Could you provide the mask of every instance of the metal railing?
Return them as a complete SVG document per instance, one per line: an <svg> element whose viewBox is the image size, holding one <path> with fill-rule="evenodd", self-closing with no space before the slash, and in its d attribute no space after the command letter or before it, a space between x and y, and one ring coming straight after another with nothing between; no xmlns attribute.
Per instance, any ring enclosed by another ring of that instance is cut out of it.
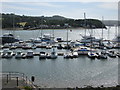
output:
<svg viewBox="0 0 120 90"><path fill-rule="evenodd" d="M32 81L28 78L29 77L24 74L25 73L14 72L2 72L1 74L0 72L0 77L1 75L3 80L4 78L4 82L8 83L12 80L15 80L16 81L16 85L14 86L19 86L19 81L22 81L25 86L28 86L32 88L37 88L37 85L34 85Z"/></svg>

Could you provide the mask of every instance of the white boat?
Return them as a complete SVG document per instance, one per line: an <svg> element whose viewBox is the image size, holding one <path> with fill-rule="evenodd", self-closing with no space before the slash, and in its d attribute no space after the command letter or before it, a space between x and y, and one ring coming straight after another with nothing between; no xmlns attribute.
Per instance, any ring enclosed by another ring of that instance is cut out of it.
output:
<svg viewBox="0 0 120 90"><path fill-rule="evenodd" d="M42 42L41 44L37 44L36 47L39 48L46 48L47 44L46 42Z"/></svg>
<svg viewBox="0 0 120 90"><path fill-rule="evenodd" d="M77 58L78 56L78 52L72 52L74 58Z"/></svg>
<svg viewBox="0 0 120 90"><path fill-rule="evenodd" d="M120 59L120 52L118 52L117 55Z"/></svg>
<svg viewBox="0 0 120 90"><path fill-rule="evenodd" d="M114 48L120 48L120 43L116 43L115 45L114 43Z"/></svg>
<svg viewBox="0 0 120 90"><path fill-rule="evenodd" d="M4 52L0 51L0 59L2 57L3 53Z"/></svg>
<svg viewBox="0 0 120 90"><path fill-rule="evenodd" d="M46 56L47 59L51 59L51 53L47 53Z"/></svg>
<svg viewBox="0 0 120 90"><path fill-rule="evenodd" d="M96 57L99 59L107 59L107 54L103 53L95 53L98 55Z"/></svg>
<svg viewBox="0 0 120 90"><path fill-rule="evenodd" d="M99 42L103 39L96 39L95 37L91 36L82 36L82 38L80 42L83 43L91 43L91 39L92 41L93 42Z"/></svg>
<svg viewBox="0 0 120 90"><path fill-rule="evenodd" d="M94 59L95 59L97 55L95 55L97 54L93 52L89 52L88 55L89 58Z"/></svg>
<svg viewBox="0 0 120 90"><path fill-rule="evenodd" d="M83 46L79 47L73 50L74 52L78 52L78 55L87 55L88 53L89 51L90 53L90 48L86 47L81 47Z"/></svg>
<svg viewBox="0 0 120 90"><path fill-rule="evenodd" d="M3 58L5 58L6 53L10 50L6 49L2 51L1 56Z"/></svg>
<svg viewBox="0 0 120 90"><path fill-rule="evenodd" d="M46 49L51 49L52 47L52 45L48 45L47 44Z"/></svg>
<svg viewBox="0 0 120 90"><path fill-rule="evenodd" d="M21 59L23 57L23 53L21 51L17 51L15 57L17 59Z"/></svg>
<svg viewBox="0 0 120 90"><path fill-rule="evenodd" d="M10 50L15 49L18 47L14 45L13 45L9 47Z"/></svg>
<svg viewBox="0 0 120 90"><path fill-rule="evenodd" d="M32 49L32 47L30 45L26 44L27 45L23 45L22 48L23 49Z"/></svg>
<svg viewBox="0 0 120 90"><path fill-rule="evenodd" d="M114 58L118 55L114 52L116 51L111 50L109 51L108 52L108 56Z"/></svg>
<svg viewBox="0 0 120 90"><path fill-rule="evenodd" d="M55 51L53 47L53 51L51 53L51 59L55 59L59 56L58 55Z"/></svg>
<svg viewBox="0 0 120 90"><path fill-rule="evenodd" d="M33 51L28 51L26 54L26 58L33 58L34 56L34 55Z"/></svg>
<svg viewBox="0 0 120 90"><path fill-rule="evenodd" d="M13 56L13 51L8 50L4 56L4 58L12 58Z"/></svg>
<svg viewBox="0 0 120 90"><path fill-rule="evenodd" d="M104 46L108 49L112 49L114 46L112 42L108 41L105 43L104 41Z"/></svg>
<svg viewBox="0 0 120 90"><path fill-rule="evenodd" d="M46 59L46 53L44 52L40 52L39 57L39 59Z"/></svg>
<svg viewBox="0 0 120 90"><path fill-rule="evenodd" d="M41 37L38 38L42 41L40 42L54 42L53 38L55 38L50 34L45 34Z"/></svg>
<svg viewBox="0 0 120 90"><path fill-rule="evenodd" d="M66 59L70 59L74 58L72 53L70 52L68 52L64 54L64 58Z"/></svg>

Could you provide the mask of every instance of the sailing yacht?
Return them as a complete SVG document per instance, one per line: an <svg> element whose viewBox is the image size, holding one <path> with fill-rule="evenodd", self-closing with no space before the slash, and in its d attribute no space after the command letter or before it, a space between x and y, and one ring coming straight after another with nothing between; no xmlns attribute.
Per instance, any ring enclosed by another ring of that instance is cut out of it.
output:
<svg viewBox="0 0 120 90"><path fill-rule="evenodd" d="M82 36L82 38L80 42L83 43L90 43L91 42L91 38L93 42L99 42L103 39L97 39L94 37L90 35L88 36Z"/></svg>
<svg viewBox="0 0 120 90"><path fill-rule="evenodd" d="M87 26L86 17L86 13L84 13L84 21L85 27L84 25L85 31L85 35L84 36L82 35L80 33L80 36L82 36L82 40L81 38L80 42L85 44L86 46L86 43L90 43L92 39L93 42L99 42L103 39L98 39L90 35L86 35L87 31L86 30Z"/></svg>

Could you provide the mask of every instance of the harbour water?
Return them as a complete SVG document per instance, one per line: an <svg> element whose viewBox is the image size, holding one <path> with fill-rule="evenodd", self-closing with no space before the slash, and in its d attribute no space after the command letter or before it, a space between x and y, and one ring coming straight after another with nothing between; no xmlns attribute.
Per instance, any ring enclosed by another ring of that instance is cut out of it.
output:
<svg viewBox="0 0 120 90"><path fill-rule="evenodd" d="M107 86L113 86L117 84L118 84L118 62L119 58L110 58L109 56L107 60L104 60L98 59L92 60L85 56L80 56L79 58L71 59L65 59L61 56L58 56L58 58L54 60L50 59L43 60L39 60L39 57L37 56L33 57L35 58L27 59L22 59L18 60L14 57L11 59L1 59L2 61L2 71L7 71L18 72L23 73L30 78L31 76L35 76L35 84L42 87L55 87L59 88L72 87L84 87L85 85L98 86L102 85ZM20 38L24 40L27 40L31 38L35 38L39 36L40 36L40 30L26 30L20 31L22 30L18 30L14 32L15 36ZM69 31L69 39L76 40L80 40L81 38L80 34L84 35L84 30L82 29L72 29L72 31ZM116 36L116 32L115 27L111 27L111 28L109 31L109 36L108 33L108 29L104 30L104 35L103 35L105 39L112 39ZM66 30L54 30L54 33L55 37L63 37L64 40L66 40ZM102 30L100 29L95 29L94 32L94 34L96 38L100 38ZM42 49L38 48L32 51L37 52L43 51L47 52L51 52L53 50L51 49ZM43 30L43 33L51 33L52 35L53 30ZM10 30L3 30L2 33L6 33L10 32ZM57 50L56 48L56 51L61 52L68 52L65 50ZM26 52L28 51L20 49L21 51ZM88 33L88 35L90 31L89 29ZM16 50L18 49L14 50L12 51L18 51Z"/></svg>

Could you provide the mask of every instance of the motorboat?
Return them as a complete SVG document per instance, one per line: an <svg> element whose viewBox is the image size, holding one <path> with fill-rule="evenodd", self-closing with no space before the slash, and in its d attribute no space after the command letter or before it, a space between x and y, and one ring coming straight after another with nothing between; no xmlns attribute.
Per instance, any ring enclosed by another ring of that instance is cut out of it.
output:
<svg viewBox="0 0 120 90"><path fill-rule="evenodd" d="M76 58L78 57L78 52L72 52L73 57Z"/></svg>
<svg viewBox="0 0 120 90"><path fill-rule="evenodd" d="M96 57L99 59L107 59L107 54L103 53L99 52L101 53L95 53L98 55Z"/></svg>
<svg viewBox="0 0 120 90"><path fill-rule="evenodd" d="M24 54L20 51L17 51L15 57L17 59L21 59L22 58Z"/></svg>
<svg viewBox="0 0 120 90"><path fill-rule="evenodd" d="M51 59L51 53L47 53L46 56L47 59Z"/></svg>
<svg viewBox="0 0 120 90"><path fill-rule="evenodd" d="M13 55L13 51L8 50L4 56L4 58L12 58L14 54Z"/></svg>
<svg viewBox="0 0 120 90"><path fill-rule="evenodd" d="M120 52L118 52L117 55L120 59Z"/></svg>
<svg viewBox="0 0 120 90"><path fill-rule="evenodd" d="M72 59L73 58L73 54L70 52L68 52L64 54L64 58L67 59Z"/></svg>
<svg viewBox="0 0 120 90"><path fill-rule="evenodd" d="M54 42L53 38L55 38L50 34L45 34L41 37L38 38L42 41L40 42Z"/></svg>
<svg viewBox="0 0 120 90"><path fill-rule="evenodd" d="M112 42L108 41L107 43L104 43L104 46L108 49L112 49L114 46Z"/></svg>
<svg viewBox="0 0 120 90"><path fill-rule="evenodd" d="M115 43L114 46L114 48L120 49L120 43Z"/></svg>
<svg viewBox="0 0 120 90"><path fill-rule="evenodd" d="M46 52L40 52L39 57L39 59L46 59L46 55L47 57Z"/></svg>
<svg viewBox="0 0 120 90"><path fill-rule="evenodd" d="M116 51L111 50L109 51L108 52L108 56L114 58L118 55L114 52Z"/></svg>
<svg viewBox="0 0 120 90"><path fill-rule="evenodd" d="M55 51L53 47L53 51L51 53L51 59L55 59L59 56L58 55Z"/></svg>
<svg viewBox="0 0 120 90"><path fill-rule="evenodd" d="M34 56L34 55L33 51L28 51L26 54L26 58L33 58Z"/></svg>
<svg viewBox="0 0 120 90"><path fill-rule="evenodd" d="M46 48L47 44L46 42L42 42L41 44L37 44L36 47L39 48Z"/></svg>
<svg viewBox="0 0 120 90"><path fill-rule="evenodd" d="M46 49L51 49L52 47L52 45L48 45L47 44Z"/></svg>
<svg viewBox="0 0 120 90"><path fill-rule="evenodd" d="M58 44L57 49L62 49L63 48L62 44Z"/></svg>
<svg viewBox="0 0 120 90"><path fill-rule="evenodd" d="M32 46L31 46L27 44L25 45L24 46L23 44L22 49L32 49Z"/></svg>
<svg viewBox="0 0 120 90"><path fill-rule="evenodd" d="M14 45L13 45L9 47L10 50L15 49L18 47Z"/></svg>
<svg viewBox="0 0 120 90"><path fill-rule="evenodd" d="M63 42L63 39L60 37L59 37L55 39L59 42Z"/></svg>
<svg viewBox="0 0 120 90"><path fill-rule="evenodd" d="M5 58L6 55L9 50L8 49L4 49L6 50L1 51L1 57L4 58Z"/></svg>
<svg viewBox="0 0 120 90"><path fill-rule="evenodd" d="M89 51L90 53L90 48L86 47L85 47L79 46L81 47L76 48L73 50L71 51L78 52L78 55L87 55L88 53ZM91 49L91 51L92 51L92 50Z"/></svg>
<svg viewBox="0 0 120 90"><path fill-rule="evenodd" d="M63 47L63 49L71 49L71 47L68 43L68 45L65 44Z"/></svg>
<svg viewBox="0 0 120 90"><path fill-rule="evenodd" d="M18 40L20 39L16 39L13 34L9 33L6 33L2 36L0 36L0 40L2 41L2 44L8 43L12 43L20 41Z"/></svg>
<svg viewBox="0 0 120 90"><path fill-rule="evenodd" d="M2 57L3 53L4 52L0 51L0 59Z"/></svg>
<svg viewBox="0 0 120 90"><path fill-rule="evenodd" d="M96 54L95 52L88 52L88 57L92 59L95 59L97 55Z"/></svg>

